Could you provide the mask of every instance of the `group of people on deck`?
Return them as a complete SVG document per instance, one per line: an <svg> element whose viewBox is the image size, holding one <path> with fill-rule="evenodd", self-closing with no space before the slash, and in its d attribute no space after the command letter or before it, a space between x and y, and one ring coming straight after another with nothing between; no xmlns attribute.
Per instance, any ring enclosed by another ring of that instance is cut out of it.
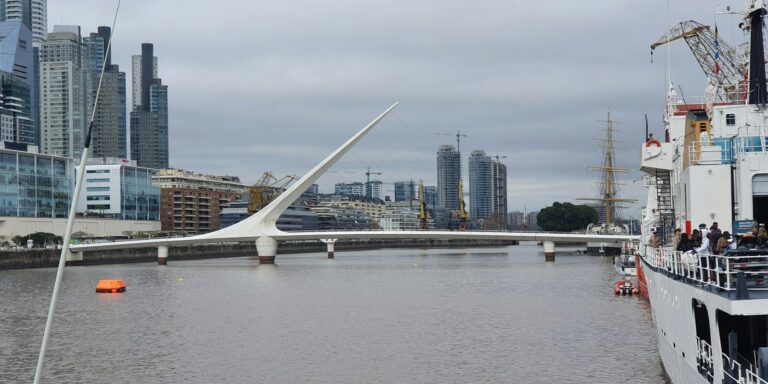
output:
<svg viewBox="0 0 768 384"><path fill-rule="evenodd" d="M752 227L750 233L738 236L738 241L733 241L735 240L728 231L721 231L716 221L709 228L703 223L689 233L684 233L678 228L674 230L674 236L672 242L672 248L678 251L714 255L720 255L729 249L735 249L739 247L755 248L762 247L768 247L768 232L764 225L756 225ZM661 242L654 231L650 239L650 246L654 248L659 248Z"/></svg>

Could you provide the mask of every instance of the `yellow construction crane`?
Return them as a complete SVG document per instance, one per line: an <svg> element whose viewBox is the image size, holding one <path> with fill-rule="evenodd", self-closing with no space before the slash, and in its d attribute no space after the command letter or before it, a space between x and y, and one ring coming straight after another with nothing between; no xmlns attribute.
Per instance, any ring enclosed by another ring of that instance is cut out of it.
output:
<svg viewBox="0 0 768 384"><path fill-rule="evenodd" d="M419 220L421 230L428 230L428 220L429 216L425 200L425 196L424 189L423 180L420 180L419 185L419 201L420 205Z"/></svg>
<svg viewBox="0 0 768 384"><path fill-rule="evenodd" d="M465 203L463 191L463 182L461 177L459 180L459 201L460 205L458 214L460 221L459 227L459 231L468 231L468 226L469 214L465 208Z"/></svg>
<svg viewBox="0 0 768 384"><path fill-rule="evenodd" d="M295 175L288 175L279 179L273 175L270 171L266 171L255 185L249 188L249 196L248 211L249 215L259 211L271 202L275 198L284 191L287 186L293 181L299 179L299 177Z"/></svg>

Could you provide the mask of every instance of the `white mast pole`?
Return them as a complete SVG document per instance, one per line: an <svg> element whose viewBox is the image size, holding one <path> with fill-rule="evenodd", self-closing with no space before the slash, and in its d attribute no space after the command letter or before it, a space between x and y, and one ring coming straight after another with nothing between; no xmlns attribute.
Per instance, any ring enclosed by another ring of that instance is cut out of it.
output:
<svg viewBox="0 0 768 384"><path fill-rule="evenodd" d="M111 45L121 0L118 1L112 25L112 29L105 53L98 84L93 109L84 143L84 147L80 161L80 172L78 173L71 204L56 276L50 305L47 318L42 342L37 364L33 384L39 384L43 367L57 302L60 290L67 255L69 252L69 244L71 237L76 211L77 205L82 187L91 139L93 124L99 100L101 88L107 60L111 51Z"/></svg>

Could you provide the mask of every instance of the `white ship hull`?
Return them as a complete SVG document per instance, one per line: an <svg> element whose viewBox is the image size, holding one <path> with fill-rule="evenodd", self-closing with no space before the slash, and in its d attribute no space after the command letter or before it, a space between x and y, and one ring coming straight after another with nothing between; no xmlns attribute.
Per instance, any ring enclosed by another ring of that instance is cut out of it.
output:
<svg viewBox="0 0 768 384"><path fill-rule="evenodd" d="M709 384L708 380L698 372L697 363L698 350L696 336L692 326L695 322L691 308L691 303L694 297L700 297L706 293L697 288L670 278L661 273L655 271L643 260L642 266L647 286L657 338L659 352L664 368L672 383L679 384Z"/></svg>

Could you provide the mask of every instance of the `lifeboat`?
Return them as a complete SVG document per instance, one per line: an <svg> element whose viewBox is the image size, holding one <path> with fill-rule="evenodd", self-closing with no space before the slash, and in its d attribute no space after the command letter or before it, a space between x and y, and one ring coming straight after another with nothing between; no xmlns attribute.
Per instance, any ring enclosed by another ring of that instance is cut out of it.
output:
<svg viewBox="0 0 768 384"><path fill-rule="evenodd" d="M126 286L123 280L119 279L112 279L110 280L100 280L97 285L96 290L97 293L117 293L126 291Z"/></svg>
<svg viewBox="0 0 768 384"><path fill-rule="evenodd" d="M639 289L629 280L619 280L614 285L614 291L615 295L633 295L639 293Z"/></svg>

